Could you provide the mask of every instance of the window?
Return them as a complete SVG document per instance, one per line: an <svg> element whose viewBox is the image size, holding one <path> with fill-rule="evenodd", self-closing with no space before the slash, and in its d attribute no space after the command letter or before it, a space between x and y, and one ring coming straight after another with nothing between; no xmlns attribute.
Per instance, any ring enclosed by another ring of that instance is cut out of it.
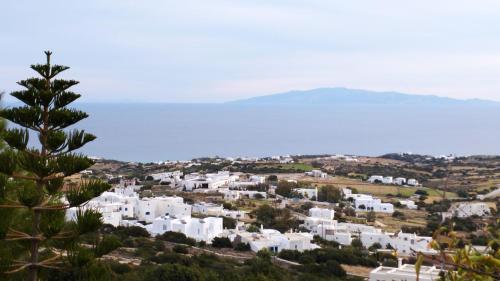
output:
<svg viewBox="0 0 500 281"><path fill-rule="evenodd" d="M145 215L150 215L150 212L145 212Z"/></svg>
<svg viewBox="0 0 500 281"><path fill-rule="evenodd" d="M163 230L166 230L166 225L163 225Z"/></svg>

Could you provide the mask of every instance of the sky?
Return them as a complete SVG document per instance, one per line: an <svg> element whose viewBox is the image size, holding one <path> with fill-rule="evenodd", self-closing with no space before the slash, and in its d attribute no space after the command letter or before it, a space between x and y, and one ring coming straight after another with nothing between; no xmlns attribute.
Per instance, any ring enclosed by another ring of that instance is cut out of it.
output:
<svg viewBox="0 0 500 281"><path fill-rule="evenodd" d="M432 94L462 99L476 98L500 101L500 0L430 0L408 1L394 0L366 1L352 0L265 0L249 1L231 0L133 1L129 0L43 1L2 0L0 22L0 91L9 92L19 88L15 82L33 75L28 65L44 61L43 49L54 51L53 62L72 67L63 76L81 81L76 90L85 102L220 102L295 90L303 90L322 87L343 87L382 91L395 91L417 94Z"/></svg>

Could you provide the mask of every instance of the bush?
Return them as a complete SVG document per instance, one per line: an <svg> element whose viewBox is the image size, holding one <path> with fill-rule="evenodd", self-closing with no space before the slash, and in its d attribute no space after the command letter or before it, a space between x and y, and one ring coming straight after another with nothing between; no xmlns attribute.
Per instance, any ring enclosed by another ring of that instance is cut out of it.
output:
<svg viewBox="0 0 500 281"><path fill-rule="evenodd" d="M147 273L144 278L144 281L170 281L174 280L185 281L195 281L204 280L202 272L197 268L193 268L181 265L175 264L166 264L153 270Z"/></svg>
<svg viewBox="0 0 500 281"><path fill-rule="evenodd" d="M428 196L428 192L427 191L422 189L419 189L415 191L415 194L419 195L423 195Z"/></svg>
<svg viewBox="0 0 500 281"><path fill-rule="evenodd" d="M363 245L360 239L353 239L351 243L351 246L355 248L363 248Z"/></svg>
<svg viewBox="0 0 500 281"><path fill-rule="evenodd" d="M374 251L382 248L382 245L379 243L377 242L375 243L371 246L369 248L370 251Z"/></svg>
<svg viewBox="0 0 500 281"><path fill-rule="evenodd" d="M222 204L224 209L231 210L237 209L232 205L233 204L229 202L225 202Z"/></svg>
<svg viewBox="0 0 500 281"><path fill-rule="evenodd" d="M122 264L117 262L112 262L108 264L110 265L109 266L112 271L117 274L124 274L132 270L130 266L126 264Z"/></svg>
<svg viewBox="0 0 500 281"><path fill-rule="evenodd" d="M397 210L393 212L392 217L402 220L405 220L406 218L405 214L403 212L399 211L398 212Z"/></svg>
<svg viewBox="0 0 500 281"><path fill-rule="evenodd" d="M236 220L232 218L228 217L223 217L223 228L232 229L234 229L236 226Z"/></svg>
<svg viewBox="0 0 500 281"><path fill-rule="evenodd" d="M173 251L177 253L186 254L188 254L189 253L188 248L188 246L182 245L176 245L173 247Z"/></svg>
<svg viewBox="0 0 500 281"><path fill-rule="evenodd" d="M398 267L398 261L393 259L388 259L382 262L382 266L393 267Z"/></svg>
<svg viewBox="0 0 500 281"><path fill-rule="evenodd" d="M214 237L212 241L212 246L216 248L232 248L232 244L228 237Z"/></svg>
<svg viewBox="0 0 500 281"><path fill-rule="evenodd" d="M334 186L330 185L326 185L322 187L321 187L318 192L318 201L328 202L333 203L337 203L342 199L342 195L340 189Z"/></svg>
<svg viewBox="0 0 500 281"><path fill-rule="evenodd" d="M115 235L109 235L104 237L102 240L97 246L95 252L96 250L96 255L100 257L101 256L107 254L112 251L122 246L123 245L120 239Z"/></svg>
<svg viewBox="0 0 500 281"><path fill-rule="evenodd" d="M286 249L279 252L278 257L286 260L298 262L300 259L302 255L303 254L296 250L286 250Z"/></svg>
<svg viewBox="0 0 500 281"><path fill-rule="evenodd" d="M122 240L123 239L130 237L150 237L150 235L145 228L144 228L137 226L132 226L128 227L118 226L112 233L119 236Z"/></svg>
<svg viewBox="0 0 500 281"><path fill-rule="evenodd" d="M260 199L258 200L263 199L264 199L264 196L262 194L258 193L256 193L253 198L256 199Z"/></svg>
<svg viewBox="0 0 500 281"><path fill-rule="evenodd" d="M196 245L196 240L186 237L186 235L182 233L169 231L161 235L157 236L157 240L158 239L171 242L176 243L186 244L192 246Z"/></svg>
<svg viewBox="0 0 500 281"><path fill-rule="evenodd" d="M250 251L251 249L250 245L247 243L240 243L242 242L238 243L234 246L234 250L239 251Z"/></svg>

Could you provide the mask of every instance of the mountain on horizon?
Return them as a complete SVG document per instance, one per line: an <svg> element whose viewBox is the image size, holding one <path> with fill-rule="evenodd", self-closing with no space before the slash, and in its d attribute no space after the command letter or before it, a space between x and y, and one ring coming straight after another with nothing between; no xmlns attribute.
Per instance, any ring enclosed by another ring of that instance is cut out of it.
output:
<svg viewBox="0 0 500 281"><path fill-rule="evenodd" d="M488 100L474 99L469 99L465 100L431 95L418 95L395 92L381 92L338 87L334 88L320 88L309 90L299 91L295 91L255 97L228 102L230 104L253 105L493 105L500 106L500 102Z"/></svg>

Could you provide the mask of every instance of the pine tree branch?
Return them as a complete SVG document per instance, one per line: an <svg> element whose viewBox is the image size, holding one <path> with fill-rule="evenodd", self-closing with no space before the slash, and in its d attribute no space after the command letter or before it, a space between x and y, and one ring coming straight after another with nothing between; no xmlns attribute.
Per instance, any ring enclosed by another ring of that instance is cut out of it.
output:
<svg viewBox="0 0 500 281"><path fill-rule="evenodd" d="M3 273L10 274L11 274L19 272L23 270L32 266L32 264L31 263L23 262L17 262L24 265L17 267L19 268L13 269L15 270L6 271Z"/></svg>
<svg viewBox="0 0 500 281"><path fill-rule="evenodd" d="M23 232L9 228L9 231L7 235L5 240L11 241L22 240L41 241L42 241L46 238L42 235L40 235L34 236L30 235L24 232Z"/></svg>
<svg viewBox="0 0 500 281"><path fill-rule="evenodd" d="M27 208L26 206L20 205L14 205L4 204L0 204L0 208Z"/></svg>
<svg viewBox="0 0 500 281"><path fill-rule="evenodd" d="M41 180L39 179L41 178L34 176L28 176L16 173L15 173L11 175L13 178L20 179L35 181Z"/></svg>
<svg viewBox="0 0 500 281"><path fill-rule="evenodd" d="M34 207L31 209L36 210L64 210L69 208L70 207L69 204L63 204L65 205L61 205L45 206L40 206Z"/></svg>

